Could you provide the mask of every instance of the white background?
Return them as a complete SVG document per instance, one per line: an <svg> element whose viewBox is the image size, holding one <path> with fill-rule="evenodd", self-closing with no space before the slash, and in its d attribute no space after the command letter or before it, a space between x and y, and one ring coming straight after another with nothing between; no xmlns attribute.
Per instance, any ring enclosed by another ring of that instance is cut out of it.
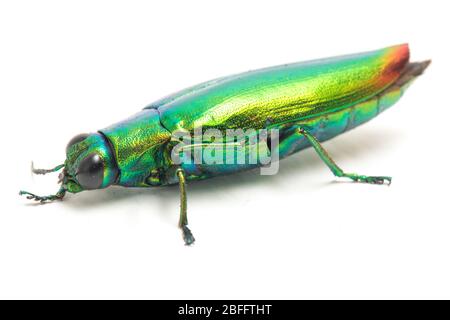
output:
<svg viewBox="0 0 450 320"><path fill-rule="evenodd" d="M449 22L446 1L294 1L277 1L166 1L158 3L133 1L4 1L0 6L0 101L1 111L0 298L400 298L450 298L449 136ZM64 161L66 143L77 133L92 132L131 115L150 102L179 89L211 78L272 65L370 50L409 41L413 60L434 59L426 74L416 81L397 105L373 121L324 144L339 165L352 173L394 176L391 187L350 183L335 178L310 148L283 161L277 176L260 176L257 170L188 185L189 222L197 241L194 247L184 247L178 228L178 188L136 190L116 188L70 195L62 202L38 206L17 195L20 188L45 195L57 191L56 175L31 177L30 161L41 167L51 167Z"/></svg>

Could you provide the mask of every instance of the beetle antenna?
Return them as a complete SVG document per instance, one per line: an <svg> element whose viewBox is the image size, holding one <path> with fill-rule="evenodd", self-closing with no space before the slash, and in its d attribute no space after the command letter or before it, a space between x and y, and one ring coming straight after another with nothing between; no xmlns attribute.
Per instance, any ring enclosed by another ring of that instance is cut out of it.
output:
<svg viewBox="0 0 450 320"><path fill-rule="evenodd" d="M27 199L34 200L42 203L49 202L56 200L62 200L65 195L66 191L67 190L61 187L58 192L54 195L44 196L39 196L29 192L25 191L21 191L20 190L19 195L26 195Z"/></svg>
<svg viewBox="0 0 450 320"><path fill-rule="evenodd" d="M63 168L66 165L62 164L57 166L51 169L37 169L34 167L34 163L32 161L31 165L31 169L32 173L40 175L44 175L48 173L56 172Z"/></svg>

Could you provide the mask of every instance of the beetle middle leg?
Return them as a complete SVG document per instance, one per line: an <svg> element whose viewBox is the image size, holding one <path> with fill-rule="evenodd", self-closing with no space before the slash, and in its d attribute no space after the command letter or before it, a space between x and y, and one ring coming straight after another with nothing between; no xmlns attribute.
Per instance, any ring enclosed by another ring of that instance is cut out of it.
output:
<svg viewBox="0 0 450 320"><path fill-rule="evenodd" d="M316 138L310 133L306 129L299 127L295 133L304 137L309 141L324 163L328 166L335 176L340 177L344 177L349 178L356 182L359 182L375 184L382 184L386 183L390 185L392 178L388 176L369 176L361 175L353 173L346 173L338 166Z"/></svg>
<svg viewBox="0 0 450 320"><path fill-rule="evenodd" d="M183 169L179 168L175 171L178 179L180 191L180 208L179 227L182 231L184 240L186 245L190 245L194 243L195 239L187 225L188 225L187 212L187 207L186 186L186 182L185 175Z"/></svg>

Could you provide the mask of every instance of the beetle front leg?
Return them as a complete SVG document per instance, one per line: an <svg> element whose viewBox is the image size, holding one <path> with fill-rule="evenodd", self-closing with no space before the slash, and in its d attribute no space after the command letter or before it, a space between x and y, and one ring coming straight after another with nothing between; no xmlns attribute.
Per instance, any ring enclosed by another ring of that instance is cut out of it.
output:
<svg viewBox="0 0 450 320"><path fill-rule="evenodd" d="M34 200L42 203L49 202L56 200L61 200L63 199L65 195L67 190L62 187L61 187L58 192L54 195L44 196L39 196L35 194L25 191L21 191L20 190L19 195L26 195L27 199Z"/></svg>
<svg viewBox="0 0 450 320"><path fill-rule="evenodd" d="M179 168L175 171L178 178L180 191L180 208L179 227L182 231L184 240L186 245L190 245L194 243L195 239L187 225L188 225L187 212L187 207L186 186L186 182L185 175L183 169Z"/></svg>
<svg viewBox="0 0 450 320"><path fill-rule="evenodd" d="M346 177L351 179L356 182L359 182L375 184L384 184L386 181L389 186L391 184L392 178L388 176L370 176L360 175L352 173L345 173L334 161L328 154L317 139L305 129L300 128L296 131L303 136L308 139L311 144L320 157L331 170L335 176L340 177Z"/></svg>

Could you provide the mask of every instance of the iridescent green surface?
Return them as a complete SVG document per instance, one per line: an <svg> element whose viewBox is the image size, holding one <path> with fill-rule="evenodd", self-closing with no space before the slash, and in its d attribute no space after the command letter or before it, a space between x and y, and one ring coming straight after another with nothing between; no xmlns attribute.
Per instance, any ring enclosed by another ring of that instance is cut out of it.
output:
<svg viewBox="0 0 450 320"><path fill-rule="evenodd" d="M68 144L66 161L52 169L33 169L35 173L42 174L64 170L60 175L61 187L55 195L39 196L26 191L19 193L37 201L43 202L62 199L67 191L74 193L81 191L107 187L114 184L130 187L148 187L178 183L180 187L180 217L179 224L186 246L196 241L187 225L186 180L198 180L257 167L268 163L263 158L274 162L311 145L336 177L348 178L356 182L378 184L391 183L391 176L369 176L346 172L337 165L320 143L366 122L391 106L399 99L411 82L424 71L430 61L410 63L408 45L400 45L371 52L301 63L278 66L212 80L181 91L158 101L131 117L92 134L75 136ZM225 162L191 161L199 150ZM203 134L199 140L188 139L186 143L184 134L204 133L208 129L214 129L217 134L207 137ZM243 130L247 139L239 141L226 136L229 129ZM214 145L222 146L220 155L210 147ZM259 130L270 129L270 134ZM176 162L177 157L181 159L181 163ZM231 148L224 143L232 143ZM276 138L279 133L279 144Z"/></svg>
<svg viewBox="0 0 450 320"><path fill-rule="evenodd" d="M167 161L164 151L171 138L171 133L162 127L160 123L159 113L155 110L143 110L130 118L104 129L100 130L110 141L114 150L116 159L120 172L120 176L117 183L124 186L132 186L143 187L151 185L158 185L162 184L159 169L167 166Z"/></svg>
<svg viewBox="0 0 450 320"><path fill-rule="evenodd" d="M170 157L174 143L171 139L173 133L180 130L191 133L198 128L206 129L213 128L225 133L225 129L253 129L274 128L280 130L279 154L282 158L311 145L312 137L318 141L324 141L353 128L373 118L396 102L408 86L426 67L428 63L409 63L409 50L407 45L401 45L370 52L308 62L290 64L253 71L214 80L186 89L153 103L132 117L101 130L69 148L64 171L63 188L71 192L83 191L76 177L80 162L92 153L98 154L104 163L102 188L115 184L130 187L158 186L177 182L176 172L177 168ZM196 164L182 163L179 167L183 168L187 180L196 180L258 167L260 162L252 164ZM267 142L262 141L258 145L266 154L272 152ZM306 130L310 135L308 140L305 135L299 134L299 129ZM246 145L242 152L248 154L252 146Z"/></svg>
<svg viewBox="0 0 450 320"><path fill-rule="evenodd" d="M285 157L310 145L306 138L295 133L300 126L307 128L321 142L353 128L371 119L396 102L410 82L423 71L427 64L409 64L409 47L405 44L366 53L285 65L263 69L217 79L188 88L149 105L148 110L159 110L162 126L171 132L178 130L191 132L200 127L204 129L215 128L223 131L227 129L247 129L276 128L281 130L282 140L279 147L280 157ZM193 180L244 170L258 166L258 164L232 165L182 164L188 179Z"/></svg>
<svg viewBox="0 0 450 320"><path fill-rule="evenodd" d="M192 130L196 127L225 129L230 128L263 128L269 119L275 124L295 121L338 110L368 99L385 89L398 78L408 62L409 52L407 45L401 45L376 51L308 62L290 64L253 71L212 81L181 92L155 103L149 106L159 110L162 124L171 132L177 129Z"/></svg>

